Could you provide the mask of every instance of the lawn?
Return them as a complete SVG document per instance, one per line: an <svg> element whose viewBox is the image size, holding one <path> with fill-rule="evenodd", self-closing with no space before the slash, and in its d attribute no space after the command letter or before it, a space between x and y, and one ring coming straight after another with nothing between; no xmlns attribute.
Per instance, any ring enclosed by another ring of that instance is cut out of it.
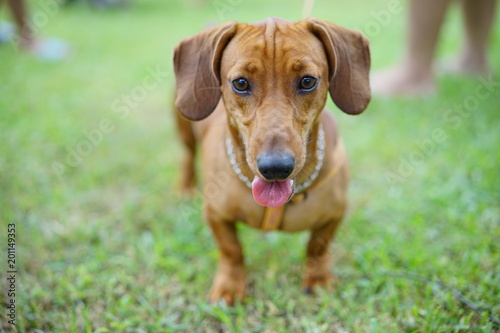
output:
<svg viewBox="0 0 500 333"><path fill-rule="evenodd" d="M247 300L233 308L207 305L206 298L218 258L215 244L201 217L201 198L181 199L176 192L181 151L172 119L172 48L181 38L196 33L208 24L234 20L250 22L273 16L294 20L301 19L302 1L231 0L197 1L134 0L126 9L94 10L83 1L69 6L46 7L50 1L32 0L29 5L39 21L39 35L62 38L72 45L71 57L60 63L43 62L16 51L10 44L0 45L0 168L1 330L8 332L343 332L494 332L499 331L500 293L500 20L496 20L490 52L496 76L488 80L439 74L439 93L426 99L391 99L374 97L366 113L355 117L344 115L329 100L328 105L338 118L351 161L350 210L331 248L339 283L334 292L322 291L315 297L303 294L300 288L303 255L308 234L263 233L240 225L250 280ZM313 15L366 33L371 40L373 69L379 69L400 60L405 41L406 1L371 0L315 2ZM463 34L459 10L455 7L448 15L439 44L438 59L449 59L458 51ZM7 237L9 224L15 225L15 297L9 297ZM10 325L7 306L13 298L16 306L15 326ZM11 19L4 8L0 18Z"/></svg>

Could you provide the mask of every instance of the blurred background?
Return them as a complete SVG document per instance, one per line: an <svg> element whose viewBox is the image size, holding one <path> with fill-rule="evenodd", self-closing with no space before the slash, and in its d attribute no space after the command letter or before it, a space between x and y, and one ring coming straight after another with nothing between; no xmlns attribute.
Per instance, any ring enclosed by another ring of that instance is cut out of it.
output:
<svg viewBox="0 0 500 333"><path fill-rule="evenodd" d="M136 0L120 1L76 0L72 1L28 0L29 20L37 38L52 45L47 55L20 49L12 34L0 44L0 248L5 248L7 223L17 224L17 327L3 322L0 328L22 332L480 332L491 332L498 328L493 317L500 316L500 270L499 266L500 212L500 20L495 20L489 51L494 74L485 78L451 75L439 69L459 52L464 33L459 7L452 6L445 19L435 57L437 61L437 93L425 97L393 98L375 96L364 114L354 117L341 113L329 99L328 105L341 124L340 128L349 153L352 175L350 211L332 247L335 258L334 270L340 281L335 292L309 297L300 293L301 263L307 234L263 234L241 225L250 279L248 302L233 309L207 306L205 300L216 265L217 251L200 213L201 197L191 200L179 198L176 191L181 150L172 118L173 86L172 49L180 39L197 33L206 26L230 21L251 22L274 16L290 20L300 20L305 2L296 0ZM311 15L363 32L371 40L372 68L376 70L400 62L405 51L408 3L401 0L316 0ZM4 2L0 14L4 35L11 29L12 16ZM472 309L461 302L452 291L434 281L454 287L478 307Z"/></svg>

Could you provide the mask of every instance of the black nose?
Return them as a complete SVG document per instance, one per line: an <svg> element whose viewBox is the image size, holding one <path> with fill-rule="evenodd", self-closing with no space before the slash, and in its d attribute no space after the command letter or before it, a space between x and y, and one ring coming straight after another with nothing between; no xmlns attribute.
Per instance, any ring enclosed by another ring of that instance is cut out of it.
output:
<svg viewBox="0 0 500 333"><path fill-rule="evenodd" d="M265 179L270 181L275 180L283 180L287 178L293 171L295 167L295 160L294 156L289 155L264 153L257 156L257 166L260 172Z"/></svg>

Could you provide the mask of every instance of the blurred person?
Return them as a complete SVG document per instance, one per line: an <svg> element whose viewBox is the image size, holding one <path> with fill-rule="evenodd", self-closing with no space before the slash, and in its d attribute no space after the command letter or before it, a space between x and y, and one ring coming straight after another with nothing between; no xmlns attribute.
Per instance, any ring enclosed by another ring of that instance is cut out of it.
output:
<svg viewBox="0 0 500 333"><path fill-rule="evenodd" d="M384 95L425 95L434 93L436 89L435 76L433 65L433 59L440 31L446 12L450 5L451 0L411 0L408 31L408 40L405 57L402 63L395 67L380 71L372 76L371 84L373 93ZM489 39L492 28L495 9L495 0L460 0L465 31L464 36L464 44L460 56L448 69L456 73L474 75L487 75L491 73L491 68L487 53Z"/></svg>
<svg viewBox="0 0 500 333"><path fill-rule="evenodd" d="M26 12L26 6L24 0L0 0L0 5L6 1L9 7L17 28L17 33L19 37L19 46L24 49L30 49L34 47L35 41L31 28L29 24L28 19ZM14 33L12 27L4 23L2 31L3 31L2 40L6 41L10 41Z"/></svg>
<svg viewBox="0 0 500 333"><path fill-rule="evenodd" d="M15 28L7 23L2 23L0 26L0 42L6 42L19 43L16 46L22 50L30 53L39 59L51 61L58 61L67 57L69 53L69 47L67 43L61 40L52 38L46 39L37 39L30 24L25 0L0 0L0 5L4 2L6 2L12 14L15 24Z"/></svg>

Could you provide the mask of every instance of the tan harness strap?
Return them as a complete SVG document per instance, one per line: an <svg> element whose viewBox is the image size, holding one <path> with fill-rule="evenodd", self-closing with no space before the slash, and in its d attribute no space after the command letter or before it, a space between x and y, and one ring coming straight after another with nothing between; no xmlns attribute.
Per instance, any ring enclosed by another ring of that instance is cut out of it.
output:
<svg viewBox="0 0 500 333"><path fill-rule="evenodd" d="M282 223L283 218L285 209L286 208L286 204L279 207L266 207L265 209L264 216L261 228L262 230L267 231L277 230L280 226Z"/></svg>

